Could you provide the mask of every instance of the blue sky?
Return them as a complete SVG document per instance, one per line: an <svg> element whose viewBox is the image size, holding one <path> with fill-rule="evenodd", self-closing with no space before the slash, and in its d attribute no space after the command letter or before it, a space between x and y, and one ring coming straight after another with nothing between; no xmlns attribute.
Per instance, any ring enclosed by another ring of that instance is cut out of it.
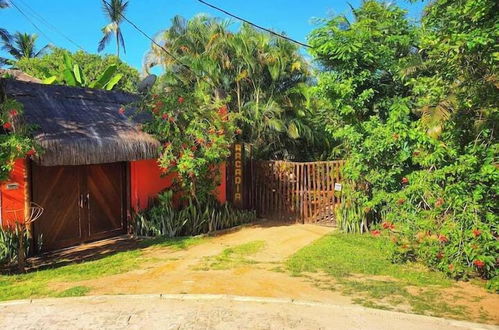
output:
<svg viewBox="0 0 499 330"><path fill-rule="evenodd" d="M28 15L35 24L43 31L46 36L42 35L20 12L13 8L0 11L0 26L12 32L19 31L39 34L39 46L50 42L60 47L64 47L73 51L78 49L44 22L37 19L36 13L65 34L89 52L95 53L102 34L100 29L107 23L101 9L101 0L10 0ZM307 36L314 27L312 19L326 17L333 14L343 14L349 12L348 2L357 7L362 0L224 0L210 0L211 3L263 26L280 31L284 31L288 36L301 41L306 41ZM130 4L126 15L148 34L152 36L169 26L171 18L177 14L188 18L200 13L205 13L213 16L224 17L223 15L207 7L195 0L129 0ZM121 58L136 68L141 69L143 56L150 47L150 42L141 35L128 24L124 23L123 32L128 52ZM420 19L423 3L411 4L404 0L398 0L397 4L409 10L409 16L415 20ZM104 52L115 53L115 45L112 41Z"/></svg>

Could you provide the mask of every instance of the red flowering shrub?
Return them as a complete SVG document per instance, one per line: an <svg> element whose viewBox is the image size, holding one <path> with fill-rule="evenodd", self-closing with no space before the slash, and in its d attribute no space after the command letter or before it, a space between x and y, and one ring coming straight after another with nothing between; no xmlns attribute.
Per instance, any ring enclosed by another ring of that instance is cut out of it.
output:
<svg viewBox="0 0 499 330"><path fill-rule="evenodd" d="M161 142L160 156L158 161L165 173L173 171L177 172L179 176L176 182L176 187L187 192L190 196L202 201L210 198L214 189L219 183L218 164L225 162L230 152L230 147L233 141L235 129L231 115L223 100L218 100L212 103L207 102L206 99L194 94L182 93L174 90L167 93L148 97L143 105L146 111L150 111L153 120L145 126L146 130L155 135Z"/></svg>
<svg viewBox="0 0 499 330"><path fill-rule="evenodd" d="M29 132L28 128L17 124L17 117L22 115L22 104L14 100L7 99L0 104L0 181L7 179L12 169L14 162L16 159L34 155L36 151L33 141L29 136Z"/></svg>

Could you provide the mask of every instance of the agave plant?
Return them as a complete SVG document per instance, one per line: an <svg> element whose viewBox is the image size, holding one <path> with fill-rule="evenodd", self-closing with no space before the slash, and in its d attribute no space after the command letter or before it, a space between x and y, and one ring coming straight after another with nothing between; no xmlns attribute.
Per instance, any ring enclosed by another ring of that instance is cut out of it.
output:
<svg viewBox="0 0 499 330"><path fill-rule="evenodd" d="M170 237L196 235L233 227L242 224L256 221L256 215L254 211L237 210L226 204L221 205L215 200L209 202L203 203L193 200L189 200L185 206L178 208L174 207L173 202L173 195L172 191L166 191L158 197L158 203L146 212L137 214L135 218L135 226L134 230L137 235L150 237L161 236Z"/></svg>

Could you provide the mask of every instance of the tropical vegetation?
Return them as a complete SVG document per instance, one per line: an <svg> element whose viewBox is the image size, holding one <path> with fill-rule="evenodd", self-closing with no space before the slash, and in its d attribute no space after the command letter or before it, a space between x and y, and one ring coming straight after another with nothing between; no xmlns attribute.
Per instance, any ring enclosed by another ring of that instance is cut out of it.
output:
<svg viewBox="0 0 499 330"><path fill-rule="evenodd" d="M39 49L37 48L36 43L38 37L36 34L32 34L17 32L12 35L4 30L0 35L3 44L2 49L6 52L11 55L12 59L2 58L1 59L3 63L12 63L18 60L25 58L34 58L39 57L46 53L51 47L51 45L46 45Z"/></svg>
<svg viewBox="0 0 499 330"><path fill-rule="evenodd" d="M370 0L353 10L354 21L338 16L327 20L310 35L312 52L324 70L318 76L318 94L329 102L319 113L328 131L339 143L332 153L347 159L343 177L350 182L344 195L345 200L339 214L340 224L348 231L362 231L369 227L374 235L390 235L397 248L393 254L394 261L421 260L431 267L442 271L455 278L467 278L478 275L497 279L499 218L496 199L499 189L499 171L497 167L497 106L498 102L496 29L497 17L493 1L435 1L427 6L421 26L414 25L407 19L405 11L393 5Z"/></svg>
<svg viewBox="0 0 499 330"><path fill-rule="evenodd" d="M109 55L101 56L80 51L73 53L60 48L55 48L50 53L38 58L25 58L15 62L14 67L32 76L48 82L76 86L102 88L112 88L130 92L136 92L139 79L139 72L115 56Z"/></svg>
<svg viewBox="0 0 499 330"><path fill-rule="evenodd" d="M310 88L312 73L307 62L293 43L258 31L248 25L243 25L235 32L231 29L230 22L202 15L187 20L178 16L173 19L170 27L156 36L156 42L160 47L154 44L143 62L146 70L159 65L165 70L160 80L164 85L181 90L186 94L200 95L208 103L215 99L224 101L224 109L229 113L238 129L236 140L251 145L255 157L268 158L313 159L314 146L323 146L327 140L313 114L317 100L313 98ZM303 150L305 145L309 146L308 153Z"/></svg>
<svg viewBox="0 0 499 330"><path fill-rule="evenodd" d="M122 33L121 26L120 26L123 21L125 12L126 12L128 5L128 1L118 0L103 1L102 4L104 14L110 22L105 26L102 29L103 36L98 45L98 52L103 51L110 41L113 36L114 36L116 43L116 54L119 59L120 56L120 47L122 48L124 53L126 53L125 42Z"/></svg>

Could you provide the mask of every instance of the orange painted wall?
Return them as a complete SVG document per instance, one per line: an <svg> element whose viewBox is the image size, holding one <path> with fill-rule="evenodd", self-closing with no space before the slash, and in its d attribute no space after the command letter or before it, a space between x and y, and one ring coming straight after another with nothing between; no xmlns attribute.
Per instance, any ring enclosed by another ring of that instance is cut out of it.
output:
<svg viewBox="0 0 499 330"><path fill-rule="evenodd" d="M12 226L16 220L22 221L24 218L26 202L26 159L17 159L15 163L13 170L10 175L9 180L0 182L0 206L1 208L0 213L1 225L4 227ZM17 189L11 190L7 189L7 185L11 184L16 183L19 185Z"/></svg>
<svg viewBox="0 0 499 330"><path fill-rule="evenodd" d="M131 206L134 211L138 211L146 209L148 206L150 201L156 197L158 193L172 186L172 184L176 174L174 172L163 177L161 175L161 170L155 159L148 160L134 161L130 163ZM216 190L217 199L222 203L226 202L226 168L224 163L220 168L221 172L221 185Z"/></svg>

